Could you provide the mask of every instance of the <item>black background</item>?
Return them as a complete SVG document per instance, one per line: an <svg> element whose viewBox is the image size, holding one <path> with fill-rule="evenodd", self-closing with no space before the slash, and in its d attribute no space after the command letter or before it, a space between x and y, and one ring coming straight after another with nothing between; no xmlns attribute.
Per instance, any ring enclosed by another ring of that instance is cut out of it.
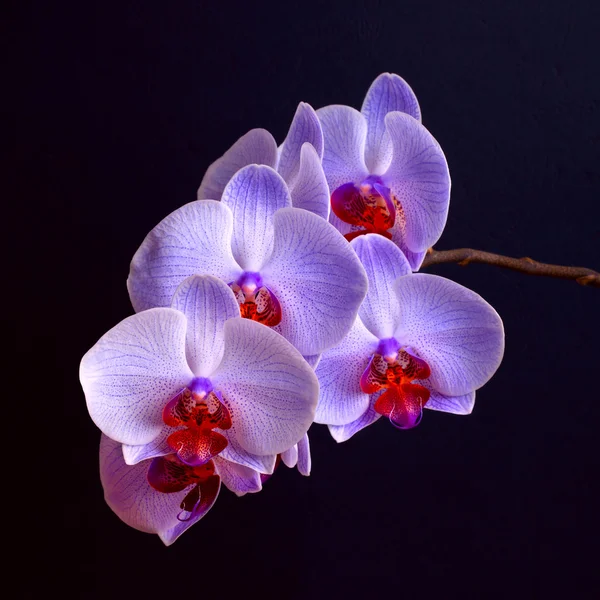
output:
<svg viewBox="0 0 600 600"><path fill-rule="evenodd" d="M217 2L21 3L13 9L4 41L13 63L6 95L15 101L10 113L17 163L4 180L17 186L4 201L20 213L18 224L6 226L24 252L7 256L17 275L16 301L30 308L28 319L17 322L9 311L3 319L14 332L13 353L29 370L18 398L54 441L35 450L34 467L10 481L14 505L5 520L18 522L26 552L19 564L27 570L14 597L37 597L50 591L60 597L336 598L389 597L531 598L594 597L593 575L598 563L598 497L591 488L598 477L598 313L600 291L565 281L531 277L486 266L441 266L431 270L476 290L497 309L506 324L506 357L497 375L480 391L473 415L461 417L428 411L418 429L399 433L383 420L338 446L321 425L312 427L313 473L309 479L282 467L261 493L238 499L225 490L209 515L167 550L157 538L128 528L105 506L97 471L98 432L88 416L78 378L79 359L106 330L131 313L125 283L130 259L147 232L172 210L193 199L206 167L251 127L265 127L281 142L299 100L316 108L336 102L359 107L370 83L382 70L401 74L418 94L425 124L445 150L453 182L450 217L438 249L468 246L550 262L599 268L599 42L600 8L596 1L430 2L426 1L289 3ZM24 435L28 420L8 419ZM41 472L50 476L42 489Z"/></svg>

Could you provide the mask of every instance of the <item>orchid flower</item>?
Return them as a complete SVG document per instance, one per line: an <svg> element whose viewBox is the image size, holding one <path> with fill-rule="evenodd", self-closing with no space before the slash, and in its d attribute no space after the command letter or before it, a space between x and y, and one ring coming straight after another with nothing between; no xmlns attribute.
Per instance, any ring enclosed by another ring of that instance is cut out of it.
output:
<svg viewBox="0 0 600 600"><path fill-rule="evenodd" d="M500 364L504 349L504 335L502 321L494 309L477 294L450 280L430 274L411 274L411 267L401 251L390 240L375 234L368 234L352 240L351 244L365 267L369 281L369 290L351 330L341 343L323 354L316 369L320 384L320 393L315 422L328 424L332 436L340 443L384 415L399 429L412 428L420 422L424 407L457 414L469 414L473 409L476 391L490 379Z"/></svg>
<svg viewBox="0 0 600 600"><path fill-rule="evenodd" d="M103 336L81 360L80 378L92 419L105 435L101 445L101 472L107 500L112 509L132 527L159 534L167 545L206 513L217 496L221 481L238 494L261 490L260 473L272 473L277 455L288 451L296 444L306 445L306 433L313 419L318 393L317 377L298 351L280 335L263 324L240 318L239 305L231 288L213 276L193 276L184 280L174 293L171 307L153 308L128 317Z"/></svg>
<svg viewBox="0 0 600 600"><path fill-rule="evenodd" d="M293 207L289 189L281 176L268 166L250 165L238 171L224 189L221 201L201 200L185 205L168 216L150 232L133 258L128 283L131 300L136 311L169 305L177 287L185 278L195 274L209 274L220 278L234 290L243 317L274 327L305 356L313 357L341 341L351 327L367 288L367 280L363 267L350 246L339 232L325 220L306 210Z"/></svg>
<svg viewBox="0 0 600 600"><path fill-rule="evenodd" d="M377 233L393 241L406 255L413 271L418 270L427 251L441 236L447 217L450 193L450 178L445 157L439 144L421 124L421 115L417 100L412 90L404 80L395 74L384 73L375 79L367 93L360 112L346 105L332 105L317 110L324 134L324 153L322 162L331 194L331 208L330 221L350 240L365 233Z"/></svg>
<svg viewBox="0 0 600 600"><path fill-rule="evenodd" d="M306 209L327 220L330 210L329 190L321 164L323 153L323 135L319 120L313 108L309 104L300 103L295 114L287 136L282 145L278 148L273 136L265 129L253 129L238 140L225 154L210 165L197 192L197 199L207 199L220 200L227 184L238 170L250 164L258 164L270 166L282 176L289 188L293 207Z"/></svg>

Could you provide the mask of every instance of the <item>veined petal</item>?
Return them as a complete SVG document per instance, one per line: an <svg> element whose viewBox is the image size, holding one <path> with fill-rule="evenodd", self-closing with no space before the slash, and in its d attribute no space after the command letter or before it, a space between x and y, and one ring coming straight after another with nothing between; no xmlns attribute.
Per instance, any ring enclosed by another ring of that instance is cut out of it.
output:
<svg viewBox="0 0 600 600"><path fill-rule="evenodd" d="M415 252L423 251L435 244L441 235L446 222L450 198L450 179L447 162L440 146L430 133L417 121L409 115L399 112L391 112L386 116L385 121L393 147L393 157L390 165L383 178L393 195L400 203L405 221L405 242L409 249ZM398 214L397 219L403 218Z"/></svg>
<svg viewBox="0 0 600 600"><path fill-rule="evenodd" d="M250 165L237 172L227 185L222 195L222 204L230 208L233 214L233 230L232 245L233 255L240 266L247 271L258 272L273 250L273 217L276 211L292 204L290 193L285 181L270 166Z"/></svg>
<svg viewBox="0 0 600 600"><path fill-rule="evenodd" d="M382 73L372 83L367 93L361 109L368 125L365 156L366 166L372 174L381 174L388 168L392 155L392 147L390 137L386 132L385 117L388 112L399 111L408 114L420 122L421 114L417 99L413 91L404 79L395 74L389 73Z"/></svg>
<svg viewBox="0 0 600 600"><path fill-rule="evenodd" d="M210 275L201 276L195 275L183 281L175 292L171 306L187 316L186 353L188 364L196 376L203 377L209 377L219 364L223 355L224 337L223 330L224 324L229 318L240 317L239 305L233 292L226 283Z"/></svg>
<svg viewBox="0 0 600 600"><path fill-rule="evenodd" d="M350 423L361 416L369 406L369 396L362 391L360 385L360 379L372 355L377 348L378 340L363 324L358 316L350 331L341 343L323 354L316 370L320 385L319 401L314 422L332 425L342 425Z"/></svg>
<svg viewBox="0 0 600 600"><path fill-rule="evenodd" d="M100 475L107 504L127 525L144 532L158 534L166 545L170 545L187 529L204 516L212 506L218 494L218 489L202 505L201 510L195 512L189 520L183 522L178 520L177 516L181 511L180 506L190 488L174 493L161 493L152 488L148 482L147 475L150 461L145 461L132 466L126 465L123 459L121 444L103 435L100 444Z"/></svg>
<svg viewBox="0 0 600 600"><path fill-rule="evenodd" d="M422 381L415 380L413 383L418 384L430 390L430 397L424 408L460 415L468 415L473 411L476 392L472 391L466 394L458 396L451 396L445 395L433 389L428 380Z"/></svg>
<svg viewBox="0 0 600 600"><path fill-rule="evenodd" d="M293 206L312 212L327 220L330 212L330 198L329 189L319 156L311 144L306 143L302 145L300 156L300 166L296 176L289 184Z"/></svg>
<svg viewBox="0 0 600 600"><path fill-rule="evenodd" d="M284 464L289 468L295 467L298 461L298 446L299 445L295 444L285 451L281 453L281 458Z"/></svg>
<svg viewBox="0 0 600 600"><path fill-rule="evenodd" d="M496 311L478 294L454 282L438 276L419 273L399 278L394 285L400 308L400 324L395 336L400 342L414 348L431 369L430 383L434 390L450 396L461 396L479 388L491 378L500 364L504 350L504 334L502 322Z"/></svg>
<svg viewBox="0 0 600 600"><path fill-rule="evenodd" d="M240 446L249 452L260 455L267 455L281 453L299 441L312 423L318 395L318 382L314 372L295 348L276 332L261 324L247 319L235 318L227 321L225 325L225 350L223 360L211 379L216 389L220 390L231 415L233 425L231 430Z"/></svg>
<svg viewBox="0 0 600 600"><path fill-rule="evenodd" d="M320 163L323 156L323 134L318 117L314 110L309 104L301 102L298 106L292 122L287 137L282 145L277 171L289 185L297 175L300 168L301 154L301 148L306 143L310 144L315 150Z"/></svg>
<svg viewBox="0 0 600 600"><path fill-rule="evenodd" d="M346 441L349 439L359 431L370 425L379 419L381 415L374 411L374 407L375 401L378 395L373 395L370 398L368 407L362 415L361 415L355 420L345 425L329 425L329 430L333 438L339 443Z"/></svg>
<svg viewBox="0 0 600 600"><path fill-rule="evenodd" d="M316 368L321 358L321 354L318 354L314 355L304 355L304 358L314 371Z"/></svg>
<svg viewBox="0 0 600 600"><path fill-rule="evenodd" d="M370 332L378 338L383 339L392 337L399 323L399 313L398 300L392 286L394 282L398 277L412 273L410 266L401 250L391 241L377 234L368 234L353 239L351 244L366 271L368 279L368 292L359 310L360 319Z"/></svg>
<svg viewBox="0 0 600 600"><path fill-rule="evenodd" d="M422 265L424 259L427 254L427 250L423 250L418 252L413 252L406 246L405 237L405 232L406 224L397 219L395 225L390 231L392 235L392 240L400 249L406 258L413 272L419 271Z"/></svg>
<svg viewBox="0 0 600 600"><path fill-rule="evenodd" d="M157 437L163 428L162 411L169 399L194 378L185 358L186 319L183 314L169 308L157 308L133 315L123 320L103 336L83 357L80 367L80 379L85 395L90 416L102 432L118 442L133 445L149 443Z"/></svg>
<svg viewBox="0 0 600 600"><path fill-rule="evenodd" d="M133 445L123 444L122 449L125 462L128 465L134 465L142 461L157 457L164 456L173 452L166 440L175 429L163 423L161 431L154 440L146 444Z"/></svg>
<svg viewBox="0 0 600 600"><path fill-rule="evenodd" d="M190 203L176 210L160 222L148 235L134 256L131 265L127 284L132 304L136 312L159 306L170 306L173 295L183 280L190 276L198 274L207 274L215 276L227 282L235 280L241 272L233 257L231 250L231 239L233 228L233 217L231 211L222 203L210 200L204 200Z"/></svg>
<svg viewBox="0 0 600 600"><path fill-rule="evenodd" d="M321 123L324 137L323 169L331 192L344 183L361 181L369 174L364 161L364 155L367 132L367 123L363 115L353 108L343 105L332 105L317 110L317 114Z"/></svg>
<svg viewBox="0 0 600 600"><path fill-rule="evenodd" d="M264 129L253 129L237 140L225 154L210 165L197 192L197 199L205 199L220 200L224 189L229 181L238 170L250 164L261 164L276 168L277 162L277 145L272 135Z"/></svg>
<svg viewBox="0 0 600 600"><path fill-rule="evenodd" d="M226 460L246 467L263 474L273 474L277 458L275 453L268 455L258 455L247 451L238 443L236 438L231 430L221 432L228 439L228 446L221 452L219 456Z"/></svg>
<svg viewBox="0 0 600 600"><path fill-rule="evenodd" d="M242 496L248 493L253 493L261 491L262 485L260 475L257 471L241 465L226 460L218 456L213 459L222 482L227 488L238 496Z"/></svg>
<svg viewBox="0 0 600 600"><path fill-rule="evenodd" d="M281 334L305 355L320 353L338 343L350 329L367 289L367 279L363 268L355 253L341 234L325 220L309 212L294 208L279 210L274 219L275 237L273 253L263 272L265 283L277 297L282 309Z"/></svg>
<svg viewBox="0 0 600 600"><path fill-rule="evenodd" d="M311 471L311 460L310 445L309 441L308 434L305 434L301 440L297 443L298 451L298 457L297 468L300 473L305 476L309 476Z"/></svg>

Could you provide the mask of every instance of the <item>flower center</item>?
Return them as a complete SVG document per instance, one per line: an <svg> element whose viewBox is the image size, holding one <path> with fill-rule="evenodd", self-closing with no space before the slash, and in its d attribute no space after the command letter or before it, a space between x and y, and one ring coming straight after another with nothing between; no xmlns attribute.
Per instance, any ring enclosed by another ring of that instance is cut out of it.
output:
<svg viewBox="0 0 600 600"><path fill-rule="evenodd" d="M253 272L244 272L235 282L229 284L235 295L240 307L241 316L250 319L257 321L268 326L274 326L279 324L282 318L281 307L276 297L270 289L263 285L262 278L259 273Z"/></svg>
<svg viewBox="0 0 600 600"><path fill-rule="evenodd" d="M174 453L166 456L154 458L150 465L147 476L149 484L158 491L164 493L174 493L182 491L190 485L194 486L185 496L180 505L181 511L177 517L181 521L186 521L192 518L195 513L199 513L212 504L218 492L220 478L215 473L215 468L212 460L200 466L190 466L185 464Z"/></svg>
<svg viewBox="0 0 600 600"><path fill-rule="evenodd" d="M376 352L371 358L360 380L360 386L363 392L369 395L384 389L384 393L377 399L374 405L374 410L378 413L389 418L393 425L401 429L408 429L417 426L422 418L423 408L430 396L430 392L423 386L411 382L416 379L423 380L430 376L431 372L426 362L405 350L393 337L385 340L381 340Z"/></svg>
<svg viewBox="0 0 600 600"><path fill-rule="evenodd" d="M388 230L392 228L396 220L396 213L400 208L398 201L391 193L390 189L383 184L380 178L373 176L369 176L361 184L347 183L334 190L331 196L331 206L334 214L344 222L363 228L344 235L349 241L360 235L371 233L377 233L391 240L392 236Z"/></svg>
<svg viewBox="0 0 600 600"><path fill-rule="evenodd" d="M231 418L228 410L222 402L222 395L218 392L214 391L209 380L204 378L195 378L188 387L183 389L167 403L163 411L163 421L170 427L182 427L168 436L167 441L170 448L176 453L177 457L183 464L193 467L201 466L207 463L227 446L227 439L221 434L215 431L216 427L225 431L232 426Z"/></svg>

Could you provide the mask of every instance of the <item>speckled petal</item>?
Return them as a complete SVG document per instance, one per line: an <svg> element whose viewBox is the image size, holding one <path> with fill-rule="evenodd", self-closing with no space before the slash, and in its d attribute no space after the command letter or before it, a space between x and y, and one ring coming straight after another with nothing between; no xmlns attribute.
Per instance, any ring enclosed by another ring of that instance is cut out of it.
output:
<svg viewBox="0 0 600 600"><path fill-rule="evenodd" d="M449 396L461 396L479 388L491 378L500 364L504 350L504 334L502 322L496 311L478 294L454 282L438 276L420 273L401 277L394 284L400 307L400 324L395 336L400 342L415 349L420 357L427 362L431 370L429 381L435 390Z"/></svg>
<svg viewBox="0 0 600 600"><path fill-rule="evenodd" d="M85 395L90 416L99 428L113 439L121 443L135 445L149 443L157 437L163 428L162 411L169 400L193 378L185 357L186 317L181 313L169 308L157 308L133 315L125 319L104 335L83 357L80 367L80 379Z"/></svg>
<svg viewBox="0 0 600 600"><path fill-rule="evenodd" d="M283 179L269 166L250 165L237 172L227 185L222 195L222 203L230 209L233 214L233 233L231 247L236 261L245 271L258 272L271 254L273 246L273 217L278 210L293 205L289 190Z"/></svg>
<svg viewBox="0 0 600 600"><path fill-rule="evenodd" d="M231 247L231 239L233 228L233 214L224 204L210 200L204 200L190 203L178 209L165 218L148 235L134 256L131 265L127 284L132 304L136 312L159 306L170 306L173 295L183 280L193 275L209 274L228 282L235 280L242 271L233 258Z"/></svg>
<svg viewBox="0 0 600 600"><path fill-rule="evenodd" d="M223 328L226 321L231 318L240 316L239 305L233 292L226 283L214 277L207 275L195 275L183 281L175 292L172 302L172 307L186 315L187 319L186 348L186 355L188 363L195 375L199 377L209 377L219 364L223 356L224 340Z"/></svg>
<svg viewBox="0 0 600 600"><path fill-rule="evenodd" d="M386 131L385 117L389 112L398 111L408 114L421 122L421 113L417 99L411 87L398 75L390 73L383 73L374 80L367 93L361 111L366 119L368 126L365 155L366 166L372 174L381 174L388 168L392 155L392 145L389 135Z"/></svg>
<svg viewBox="0 0 600 600"><path fill-rule="evenodd" d="M342 425L350 423L359 417L366 410L369 403L369 396L362 391L360 385L360 379L372 355L377 347L378 339L369 332L358 316L348 335L336 346L323 354L316 370L320 385L319 400L315 417L315 422L325 424Z"/></svg>
<svg viewBox="0 0 600 600"><path fill-rule="evenodd" d="M277 145L272 135L264 129L253 129L239 139L225 154L210 165L197 192L197 199L205 199L220 200L226 185L237 171L250 164L261 164L276 168L277 162Z"/></svg>
<svg viewBox="0 0 600 600"><path fill-rule="evenodd" d="M229 319L225 325L225 351L222 363L211 379L215 388L221 391L233 423L229 437L233 436L242 448L253 454L266 455L281 453L299 441L312 423L318 395L318 382L314 372L295 348L279 334L264 325L247 319Z"/></svg>
<svg viewBox="0 0 600 600"><path fill-rule="evenodd" d="M364 161L364 155L367 132L367 123L363 115L358 111L348 106L340 105L332 105L317 110L317 114L322 125L324 140L323 166L329 187L331 192L343 184L350 182L360 182L369 174Z"/></svg>
<svg viewBox="0 0 600 600"><path fill-rule="evenodd" d="M409 115L399 112L392 112L387 115L385 120L393 147L393 156L390 166L383 176L384 181L401 205L403 214L397 214L396 220L405 218L404 240L408 248L414 252L421 252L434 245L440 237L446 222L450 198L450 177L444 153L438 143L422 125Z"/></svg>

